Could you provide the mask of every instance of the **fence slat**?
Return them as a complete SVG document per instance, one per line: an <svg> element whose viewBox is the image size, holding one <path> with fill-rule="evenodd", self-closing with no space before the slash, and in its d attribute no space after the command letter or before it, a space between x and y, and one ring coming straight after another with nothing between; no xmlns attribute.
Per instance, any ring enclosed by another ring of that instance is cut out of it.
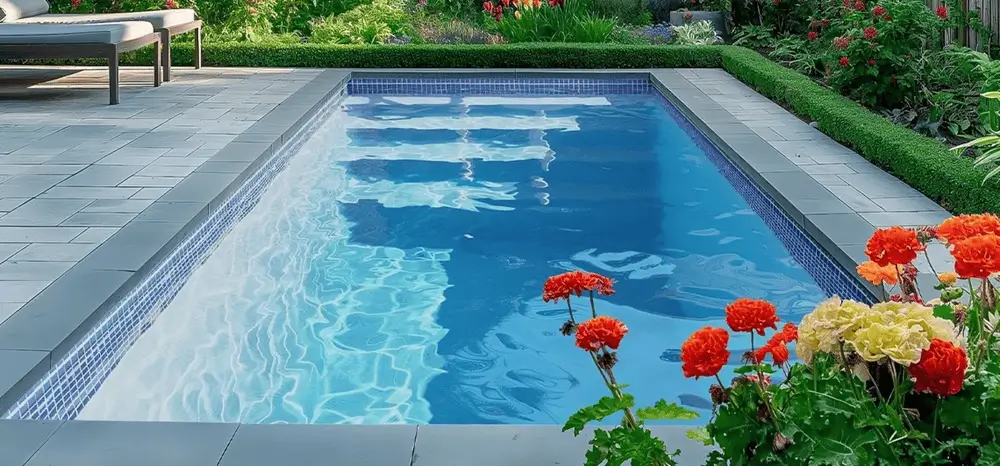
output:
<svg viewBox="0 0 1000 466"><path fill-rule="evenodd" d="M1000 33L1000 1L996 0L965 0L965 5L969 11L979 10L981 20L988 30L992 32L994 42L997 38L997 34ZM967 36L967 45L972 48L986 50L986 44L980 47L978 34L969 29ZM926 0L928 7L935 9L944 2L941 0ZM950 31L946 38L949 42L957 39L957 31Z"/></svg>

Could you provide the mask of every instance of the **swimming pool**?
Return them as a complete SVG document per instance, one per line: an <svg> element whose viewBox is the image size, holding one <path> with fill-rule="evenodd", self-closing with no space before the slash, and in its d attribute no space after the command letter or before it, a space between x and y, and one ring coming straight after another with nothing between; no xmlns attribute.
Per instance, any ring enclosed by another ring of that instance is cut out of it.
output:
<svg viewBox="0 0 1000 466"><path fill-rule="evenodd" d="M143 333L82 410L79 419L323 423L561 423L569 414L605 393L586 356L557 331L566 316L565 307L541 302L541 284L547 276L580 267L616 278L617 295L599 300L599 311L621 318L630 326L617 371L641 404L663 398L703 409L706 384L681 378L678 347L690 332L706 324L721 325L723 305L739 296L766 298L778 304L784 319L796 320L830 292L850 297L862 293L646 82L541 83L527 90L501 87L478 93L465 82L455 87L354 80L352 92L300 148L246 217L229 232L152 325ZM749 343L735 339L730 348L738 356Z"/></svg>

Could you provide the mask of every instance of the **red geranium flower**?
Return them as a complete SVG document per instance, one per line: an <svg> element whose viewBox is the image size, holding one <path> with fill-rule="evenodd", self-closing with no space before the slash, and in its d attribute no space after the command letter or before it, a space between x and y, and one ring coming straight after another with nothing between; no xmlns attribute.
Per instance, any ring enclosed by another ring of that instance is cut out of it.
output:
<svg viewBox="0 0 1000 466"><path fill-rule="evenodd" d="M764 335L766 328L777 329L776 324L779 320L776 314L776 309L774 305L766 301L741 298L728 305L725 310L726 314L726 322L733 331L740 332L752 332L756 331L759 335Z"/></svg>
<svg viewBox="0 0 1000 466"><path fill-rule="evenodd" d="M936 12L937 16L943 20L947 20L948 18L948 10L946 6L945 5L941 5L937 7Z"/></svg>
<svg viewBox="0 0 1000 466"><path fill-rule="evenodd" d="M818 38L818 33L814 31L810 31L807 36L809 40L814 40Z"/></svg>
<svg viewBox="0 0 1000 466"><path fill-rule="evenodd" d="M494 8L492 1L487 1L483 3L483 7L484 11L491 13L493 12Z"/></svg>
<svg viewBox="0 0 1000 466"><path fill-rule="evenodd" d="M581 323L576 330L576 346L587 351L596 351L603 347L607 347L613 350L617 350L623 337L629 332L624 323L611 317L605 316L599 316Z"/></svg>
<svg viewBox="0 0 1000 466"><path fill-rule="evenodd" d="M849 59L845 56L844 56L840 58L839 62L842 67L847 67L849 64Z"/></svg>
<svg viewBox="0 0 1000 466"><path fill-rule="evenodd" d="M841 36L833 39L833 45L838 49L842 50L847 48L850 44L850 38Z"/></svg>
<svg viewBox="0 0 1000 466"><path fill-rule="evenodd" d="M82 2L82 0L71 0L71 8L74 10L78 9L80 6Z"/></svg>
<svg viewBox="0 0 1000 466"><path fill-rule="evenodd" d="M872 40L878 36L878 30L874 27L869 26L864 29L863 34L864 32L864 37L868 40Z"/></svg>
<svg viewBox="0 0 1000 466"><path fill-rule="evenodd" d="M821 21L821 25L824 26L828 26L830 23L828 19L822 19Z"/></svg>
<svg viewBox="0 0 1000 466"><path fill-rule="evenodd" d="M775 364L780 365L787 363L790 357L789 351L786 345L783 343L774 342L774 344L769 344L769 351Z"/></svg>
<svg viewBox="0 0 1000 466"><path fill-rule="evenodd" d="M911 263L916 259L917 253L926 249L926 245L920 243L914 230L896 226L876 230L868 242L865 252L871 260L882 266L891 265L903 265Z"/></svg>
<svg viewBox="0 0 1000 466"><path fill-rule="evenodd" d="M693 17L693 13L689 12L686 12L684 15L684 20L686 21L690 21Z"/></svg>
<svg viewBox="0 0 1000 466"><path fill-rule="evenodd" d="M887 11L884 6L880 5L877 5L877 6L873 8L872 13L874 17L881 17L887 14Z"/></svg>
<svg viewBox="0 0 1000 466"><path fill-rule="evenodd" d="M962 215L951 217L943 221L934 231L937 237L946 243L953 244L975 236L986 235L1000 235L1000 218L992 214L975 214L973 215Z"/></svg>
<svg viewBox="0 0 1000 466"><path fill-rule="evenodd" d="M962 389L965 373L968 366L968 360L964 350L947 341L939 339L933 339L929 347L922 352L920 361L909 366L910 375L915 379L914 390L918 392L929 392L943 397L957 394Z"/></svg>
<svg viewBox="0 0 1000 466"><path fill-rule="evenodd" d="M866 9L865 3L861 0L856 0L854 4L854 8L859 11L865 11Z"/></svg>
<svg viewBox="0 0 1000 466"><path fill-rule="evenodd" d="M772 341L779 341L783 343L789 343L798 340L798 329L796 325L792 323L786 323L783 327L781 331L776 334L772 339Z"/></svg>
<svg viewBox="0 0 1000 466"><path fill-rule="evenodd" d="M613 280L607 277L594 273L579 271L571 271L548 278L543 287L543 301L547 302L550 301L556 302L560 299L569 299L570 295L580 296L585 291L593 291L603 295L614 295Z"/></svg>
<svg viewBox="0 0 1000 466"><path fill-rule="evenodd" d="M727 348L729 335L725 329L709 327L704 327L691 335L681 346L681 352L682 370L685 377L711 377L716 376L729 359L730 353Z"/></svg>
<svg viewBox="0 0 1000 466"><path fill-rule="evenodd" d="M952 254L955 259L955 271L961 278L976 278L985 279L994 273L1000 272L1000 237L993 235L982 235L966 239L955 243L952 248Z"/></svg>
<svg viewBox="0 0 1000 466"><path fill-rule="evenodd" d="M869 59L868 63L870 64L868 65L875 66L876 64L876 63L874 59Z"/></svg>

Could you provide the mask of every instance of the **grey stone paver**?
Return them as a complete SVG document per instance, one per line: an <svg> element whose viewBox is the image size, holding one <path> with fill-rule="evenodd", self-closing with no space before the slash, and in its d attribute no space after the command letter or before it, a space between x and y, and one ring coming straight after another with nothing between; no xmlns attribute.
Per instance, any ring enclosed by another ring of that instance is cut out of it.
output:
<svg viewBox="0 0 1000 466"><path fill-rule="evenodd" d="M417 438L418 426L394 425L358 425L354 426L338 425L321 426L313 425L241 425L229 445L219 466L270 466L274 465L321 466L336 464L355 466L410 466L414 443Z"/></svg>
<svg viewBox="0 0 1000 466"><path fill-rule="evenodd" d="M875 228L894 225L915 226L934 225L951 215L942 208L902 182L878 168L850 149L838 143L723 71L715 69L658 70L653 73L695 116L708 115L712 120L720 118L715 112L721 109L751 130L760 142L750 142L745 135L731 136L719 134L720 138L753 167L763 166L782 156L793 163L795 170L807 174L811 183L787 171L780 173L761 173L762 178L779 191L793 193L795 198L790 201L792 218L801 217L803 225L825 247L849 270L865 259L862 246ZM921 256L916 263L924 272L929 272L931 264L938 270L950 270L952 261L946 250L936 244L928 251L931 263ZM754 149L761 141L777 150L772 152ZM706 98L715 103L714 107L705 103ZM708 123L714 132L720 131ZM833 202L828 195L840 202Z"/></svg>
<svg viewBox="0 0 1000 466"><path fill-rule="evenodd" d="M20 466L27 462L61 425L64 421L34 421L22 422L0 421L0 452L3 452L3 464Z"/></svg>
<svg viewBox="0 0 1000 466"><path fill-rule="evenodd" d="M174 80L157 89L147 85L148 69L123 68L123 93L120 106L106 106L106 74L99 68L86 68L66 78L48 68L0 67L0 96L6 96L0 108L0 188L0 242L18 243L24 251L15 259L0 246L0 290L9 277L50 276L37 265L17 265L6 261L34 262L46 260L71 264L78 261L132 220L258 120L322 72L318 70L263 69L178 69ZM3 76L13 73L23 77L33 73L41 77L30 89L17 82L5 86ZM18 303L30 301L32 287L18 287ZM66 84L81 82L95 84L90 88Z"/></svg>
<svg viewBox="0 0 1000 466"><path fill-rule="evenodd" d="M234 424L206 423L133 423L90 421L69 421L60 426L27 462L26 466L68 465L89 466L180 466L217 466L227 446L238 426Z"/></svg>

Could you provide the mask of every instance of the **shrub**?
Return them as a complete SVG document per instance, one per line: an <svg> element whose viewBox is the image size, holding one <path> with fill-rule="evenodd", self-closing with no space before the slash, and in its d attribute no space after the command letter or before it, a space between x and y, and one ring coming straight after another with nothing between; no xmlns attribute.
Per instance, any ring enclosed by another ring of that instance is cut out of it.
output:
<svg viewBox="0 0 1000 466"><path fill-rule="evenodd" d="M449 21L428 21L420 23L415 27L415 33L423 42L431 44L496 44L503 43L503 38L470 24L456 20Z"/></svg>
<svg viewBox="0 0 1000 466"><path fill-rule="evenodd" d="M863 0L848 1L842 9L842 19L833 21L829 28L824 29L821 40L827 48L824 60L828 75L828 85L869 106L890 107L897 105L915 89L918 78L911 65L914 56L920 55L924 49L940 49L940 39L945 23L921 2L910 0L884 0L869 10Z"/></svg>
<svg viewBox="0 0 1000 466"><path fill-rule="evenodd" d="M614 19L623 24L636 25L642 26L649 25L652 21L652 15L646 8L643 0L599 0L592 3L592 9L600 16L605 18Z"/></svg>
<svg viewBox="0 0 1000 466"><path fill-rule="evenodd" d="M497 2L489 1L483 2L484 20L487 27L499 34L510 43L527 42L543 42L550 41L559 42L592 43L608 42L616 24L615 20L596 17L588 12L585 3L580 0L547 0L543 2L539 0L501 0Z"/></svg>
<svg viewBox="0 0 1000 466"><path fill-rule="evenodd" d="M872 113L858 104L824 88L804 75L771 62L754 51L735 47L722 47L723 67L737 78L773 100L786 105L799 115L816 121L820 130L839 142L854 149L871 162L886 169L905 182L954 213L1000 212L1000 187L981 184L984 171L974 167L971 160L951 154L941 142L922 136Z"/></svg>
<svg viewBox="0 0 1000 466"><path fill-rule="evenodd" d="M673 31L674 41L680 45L710 45L723 41L714 28L711 22L707 21L697 21L679 26L673 26Z"/></svg>
<svg viewBox="0 0 1000 466"><path fill-rule="evenodd" d="M315 21L311 25L312 32L311 41L319 43L342 44L385 44L394 36L411 35L410 16L404 7L402 0L375 0L371 3L360 5L344 13Z"/></svg>

